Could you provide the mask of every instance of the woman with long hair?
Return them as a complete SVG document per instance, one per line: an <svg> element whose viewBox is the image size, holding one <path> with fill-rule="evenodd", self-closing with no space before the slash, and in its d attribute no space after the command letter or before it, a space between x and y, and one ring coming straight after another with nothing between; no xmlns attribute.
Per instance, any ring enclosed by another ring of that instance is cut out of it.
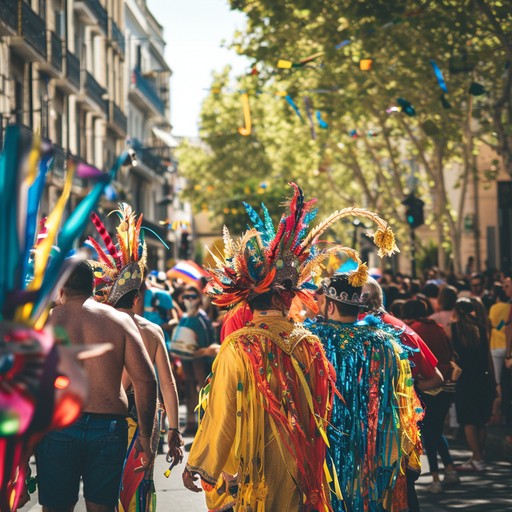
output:
<svg viewBox="0 0 512 512"><path fill-rule="evenodd" d="M455 320L452 324L452 344L457 356L457 364L462 369L462 373L456 384L455 400L458 423L464 427L465 436L473 456L457 468L463 471L485 471L484 451L486 433L485 426L491 416L493 402L496 391L496 386L490 352L486 325L479 320L477 310L477 304L469 298L459 298L455 305Z"/></svg>

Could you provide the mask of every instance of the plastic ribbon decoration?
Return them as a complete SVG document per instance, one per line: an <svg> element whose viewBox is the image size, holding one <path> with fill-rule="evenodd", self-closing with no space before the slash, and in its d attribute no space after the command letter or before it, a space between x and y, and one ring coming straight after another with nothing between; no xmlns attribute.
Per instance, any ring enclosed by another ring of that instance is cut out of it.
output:
<svg viewBox="0 0 512 512"><path fill-rule="evenodd" d="M322 129L328 129L328 124L324 119L323 121L322 116L320 110L317 110L316 112L316 116L318 123L319 127Z"/></svg>
<svg viewBox="0 0 512 512"><path fill-rule="evenodd" d="M238 133L243 136L249 136L251 133L251 118L248 94L244 92L241 96L245 127L238 127Z"/></svg>
<svg viewBox="0 0 512 512"><path fill-rule="evenodd" d="M285 97L285 99L287 102L293 109L302 122L304 122L304 121L299 109L295 103L290 95L286 94Z"/></svg>
<svg viewBox="0 0 512 512"><path fill-rule="evenodd" d="M281 69L286 69L303 67L307 64L311 62L325 53L323 52L318 52L310 56L302 59L297 62L293 62L288 60L280 59L278 60L277 67Z"/></svg>
<svg viewBox="0 0 512 512"><path fill-rule="evenodd" d="M441 89L444 93L448 93L448 89L441 70L440 69L436 62L432 59L430 59L430 63L433 69L436 76L437 81Z"/></svg>
<svg viewBox="0 0 512 512"><path fill-rule="evenodd" d="M77 259L64 259L84 228L91 210L102 194L104 187L127 157L126 153L119 158L108 179L96 184L65 223L62 232L57 236L74 173L74 164L69 166L63 193L49 216L44 236L36 236L38 222L37 218L47 173L54 161L51 149L18 125L7 127L4 150L0 155L0 313L0 510L8 512L16 509L25 484L25 468L20 464L46 432L67 426L77 418L86 399L86 377L75 359L100 355L110 348L107 344L86 347L66 346L55 342L56 338L65 339L65 334L44 326L55 289L65 282Z"/></svg>

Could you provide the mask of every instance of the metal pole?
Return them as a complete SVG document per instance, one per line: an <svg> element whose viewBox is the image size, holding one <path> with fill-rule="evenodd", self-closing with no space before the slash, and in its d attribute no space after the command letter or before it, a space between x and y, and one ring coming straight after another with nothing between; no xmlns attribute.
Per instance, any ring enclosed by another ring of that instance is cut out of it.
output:
<svg viewBox="0 0 512 512"><path fill-rule="evenodd" d="M412 278L416 279L416 249L415 245L416 241L415 233L415 229L411 227L410 229L411 249L411 272Z"/></svg>

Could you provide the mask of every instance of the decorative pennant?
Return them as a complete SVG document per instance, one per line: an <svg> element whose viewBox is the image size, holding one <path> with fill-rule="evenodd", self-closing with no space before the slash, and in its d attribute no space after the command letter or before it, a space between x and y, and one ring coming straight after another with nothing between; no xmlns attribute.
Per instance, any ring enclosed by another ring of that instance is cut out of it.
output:
<svg viewBox="0 0 512 512"><path fill-rule="evenodd" d="M243 93L241 96L245 127L238 127L238 133L243 136L250 136L252 127L251 123L251 119L249 102L247 93Z"/></svg>
<svg viewBox="0 0 512 512"><path fill-rule="evenodd" d="M397 100L397 104L401 107L401 111L405 113L407 116L412 117L416 115L416 112L414 108L411 103L403 98L398 98Z"/></svg>
<svg viewBox="0 0 512 512"><path fill-rule="evenodd" d="M436 62L432 59L430 59L430 63L433 69L436 76L437 81L441 89L444 93L448 93L448 89L441 70L440 69Z"/></svg>
<svg viewBox="0 0 512 512"><path fill-rule="evenodd" d="M371 70L373 63L373 59L368 58L366 59L361 59L359 63L360 70L364 71L368 71Z"/></svg>
<svg viewBox="0 0 512 512"><path fill-rule="evenodd" d="M293 100L290 95L286 94L285 99L287 102L293 109L302 122L304 121L299 109Z"/></svg>
<svg viewBox="0 0 512 512"><path fill-rule="evenodd" d="M302 59L297 62L293 62L288 60L280 59L278 60L277 67L281 69L286 69L302 67L316 59L324 54L324 52L318 52L310 56Z"/></svg>
<svg viewBox="0 0 512 512"><path fill-rule="evenodd" d="M443 93L440 97L441 105L442 103L443 108L447 109L451 109L452 108L450 103L446 98L444 94Z"/></svg>
<svg viewBox="0 0 512 512"><path fill-rule="evenodd" d="M86 164L82 162L76 162L76 168L75 173L77 177L84 179L89 179L110 181L110 178L109 174L98 169L93 166Z"/></svg>
<svg viewBox="0 0 512 512"><path fill-rule="evenodd" d="M328 124L326 121L322 119L322 116L320 110L317 110L316 112L316 116L318 124L321 129L328 129Z"/></svg>
<svg viewBox="0 0 512 512"><path fill-rule="evenodd" d="M351 44L351 40L347 39L339 43L335 46L336 49L340 49L350 44Z"/></svg>
<svg viewBox="0 0 512 512"><path fill-rule="evenodd" d="M476 82L472 82L470 86L468 91L471 95L475 96L479 96L484 94L487 92L484 86Z"/></svg>

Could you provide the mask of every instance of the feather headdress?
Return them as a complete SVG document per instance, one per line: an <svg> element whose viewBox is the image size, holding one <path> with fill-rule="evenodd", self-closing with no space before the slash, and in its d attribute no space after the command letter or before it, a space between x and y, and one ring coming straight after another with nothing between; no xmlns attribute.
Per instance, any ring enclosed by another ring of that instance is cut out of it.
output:
<svg viewBox="0 0 512 512"><path fill-rule="evenodd" d="M228 230L224 227L224 257L213 255L217 267L208 269L213 277L210 293L216 306L233 307L245 301L249 301L258 295L271 291L277 292L287 307L294 296L299 296L305 305L316 310L316 305L312 296L312 290L316 289L314 278L320 275L322 261L333 252L344 252L357 263L357 269L350 274L350 282L355 286L360 286L365 283L369 272L366 264L362 263L357 252L352 248L336 246L319 249L320 237L334 222L348 216L354 216L368 218L377 224L378 228L372 238L379 249L379 256L390 255L398 251L393 233L384 220L374 213L360 208L348 208L336 211L310 231L309 227L315 218L317 211L314 207L316 199L305 201L302 190L294 183L290 183L294 191L293 197L287 204L287 211L283 214L276 231L267 209L263 206L263 219L249 204L243 203L253 225L236 243L231 237Z"/></svg>
<svg viewBox="0 0 512 512"><path fill-rule="evenodd" d="M102 221L95 213L91 214L91 219L105 245L106 251L90 236L89 240L98 254L98 261L90 262L94 267L96 299L114 306L126 293L140 288L146 263L147 250L143 233L141 229L143 217L142 213L137 217L131 206L125 203L120 203L118 209L110 213L117 213L120 220L116 230L117 245L115 245Z"/></svg>
<svg viewBox="0 0 512 512"><path fill-rule="evenodd" d="M0 277L0 454L0 511L16 510L25 484L25 468L19 463L32 452L35 445L47 431L66 427L77 418L86 397L87 387L85 377L75 359L78 353L84 358L83 348L62 346L56 342L56 330L45 326L49 309L57 291L67 279L77 259L65 259L86 226L90 212L94 209L107 185L127 159L127 153L121 155L109 173L97 173L98 181L87 195L63 222L63 216L70 194L74 175L79 173L74 162L69 161L64 186L60 196L37 235L40 204L46 182L46 177L53 164L53 149L18 126L12 125L6 129L4 150L0 155Z"/></svg>

